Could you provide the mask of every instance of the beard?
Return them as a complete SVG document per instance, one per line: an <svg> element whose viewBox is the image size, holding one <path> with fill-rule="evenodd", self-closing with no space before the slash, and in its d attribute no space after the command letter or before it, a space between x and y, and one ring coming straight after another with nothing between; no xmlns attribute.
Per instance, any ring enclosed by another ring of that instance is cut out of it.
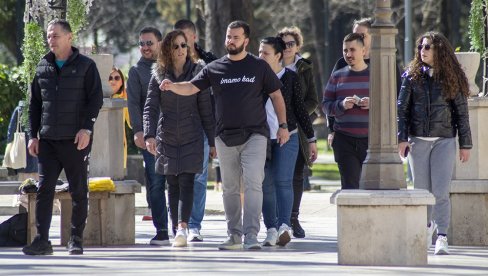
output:
<svg viewBox="0 0 488 276"><path fill-rule="evenodd" d="M235 55L239 54L244 51L244 43L239 47L234 48L236 49L231 49L230 46L232 45L227 45L226 47L227 53L231 55Z"/></svg>

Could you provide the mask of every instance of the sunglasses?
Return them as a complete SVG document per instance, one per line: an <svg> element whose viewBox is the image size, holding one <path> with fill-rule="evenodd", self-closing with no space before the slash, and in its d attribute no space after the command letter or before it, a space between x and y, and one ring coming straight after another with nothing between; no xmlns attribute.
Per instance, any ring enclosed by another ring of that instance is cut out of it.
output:
<svg viewBox="0 0 488 276"><path fill-rule="evenodd" d="M418 45L418 51L420 52L422 49L423 48L428 51L429 50L430 50L432 46L430 45L432 44L422 44Z"/></svg>
<svg viewBox="0 0 488 276"><path fill-rule="evenodd" d="M115 77L109 76L109 79L107 80L112 81L113 80L117 81L121 80L121 77L119 76L113 76Z"/></svg>
<svg viewBox="0 0 488 276"><path fill-rule="evenodd" d="M285 44L287 48L291 48L295 46L296 44L297 46L297 42L295 41L287 41L289 42L285 42Z"/></svg>
<svg viewBox="0 0 488 276"><path fill-rule="evenodd" d="M140 47L144 47L146 45L149 47L155 44L151 41L149 40L147 41L139 41L138 43Z"/></svg>
<svg viewBox="0 0 488 276"><path fill-rule="evenodd" d="M182 43L179 45L177 44L173 45L173 49L176 50L181 47L183 49L187 48L188 45L186 43Z"/></svg>

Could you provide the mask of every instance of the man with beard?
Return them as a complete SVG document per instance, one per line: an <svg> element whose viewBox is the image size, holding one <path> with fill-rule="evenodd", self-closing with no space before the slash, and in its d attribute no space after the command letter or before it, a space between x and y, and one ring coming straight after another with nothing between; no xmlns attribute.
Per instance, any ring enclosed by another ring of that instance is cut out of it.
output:
<svg viewBox="0 0 488 276"><path fill-rule="evenodd" d="M265 100L270 97L277 115L280 127L277 133L277 139L282 146L289 138L284 101L280 91L281 82L265 61L247 53L246 48L249 42L250 29L248 23L241 21L234 21L228 25L225 43L228 54L204 67L200 73L189 82L174 83L167 79L162 82L160 88L182 95L191 95L207 88L212 87L215 99L216 122L217 122L215 143L219 157L223 182L223 200L228 230L228 239L218 247L222 250L230 250L243 248L242 235L244 235L244 249L262 249L257 240L257 235L260 229L260 223L259 219L262 207L262 184L264 177L264 167L266 156L267 141L269 133L264 106ZM241 218L241 210L240 187L241 177L244 185L244 214Z"/></svg>
<svg viewBox="0 0 488 276"><path fill-rule="evenodd" d="M323 110L326 115L335 117L334 129L335 135L333 140L334 156L339 168L342 189L358 189L362 166L367 154L368 142L369 98L369 69L364 60L365 48L363 34L351 33L346 36L343 41L343 56L348 65L332 73L325 90L323 97Z"/></svg>
<svg viewBox="0 0 488 276"><path fill-rule="evenodd" d="M162 36L158 29L151 27L144 27L139 34L139 49L142 55L139 61L129 70L127 86L128 104L129 115L134 134L134 143L141 150L145 165L146 189L148 206L151 211L152 217L143 216L143 220L152 220L156 230L156 235L150 242L151 245L169 245L168 226L168 218L165 195L165 176L160 174L155 171L155 156L148 151L143 137L143 126L142 121L143 111L147 96L148 87L151 76L151 68L157 57L159 46Z"/></svg>

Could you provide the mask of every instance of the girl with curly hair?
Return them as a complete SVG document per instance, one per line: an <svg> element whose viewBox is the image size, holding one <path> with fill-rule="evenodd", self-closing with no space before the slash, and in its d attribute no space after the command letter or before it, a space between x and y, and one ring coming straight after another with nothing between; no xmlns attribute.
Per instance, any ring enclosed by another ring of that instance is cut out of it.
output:
<svg viewBox="0 0 488 276"><path fill-rule="evenodd" d="M462 163L469 160L472 143L469 121L467 98L470 93L466 76L454 54L454 50L445 36L437 32L427 32L418 38L417 42L418 46L414 59L408 66L403 76L403 81L398 100L398 151L401 157L407 157L413 174L414 187L418 189L427 189L435 196L436 202L434 206L428 206L427 223L427 248L431 246L433 232L437 229L438 236L434 250L435 255L448 254L447 232L450 220L450 205L449 192L456 155L456 135L459 141L459 158Z"/></svg>

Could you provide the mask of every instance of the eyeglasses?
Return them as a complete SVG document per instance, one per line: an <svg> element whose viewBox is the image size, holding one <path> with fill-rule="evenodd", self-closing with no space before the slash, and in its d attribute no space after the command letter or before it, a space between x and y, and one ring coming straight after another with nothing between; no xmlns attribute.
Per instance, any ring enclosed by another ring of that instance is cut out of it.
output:
<svg viewBox="0 0 488 276"><path fill-rule="evenodd" d="M429 50L431 49L432 45L430 44L421 44L419 45L418 46L418 51L420 52L422 49L423 48L428 51Z"/></svg>
<svg viewBox="0 0 488 276"><path fill-rule="evenodd" d="M139 41L139 43L138 43L140 47L144 47L146 45L149 47L155 44L151 41L149 40L147 41Z"/></svg>
<svg viewBox="0 0 488 276"><path fill-rule="evenodd" d="M186 43L182 43L179 45L177 44L173 45L173 49L176 50L180 47L183 49L187 48L188 45Z"/></svg>
<svg viewBox="0 0 488 276"><path fill-rule="evenodd" d="M285 44L287 48L291 48L295 46L296 44L297 46L297 42L295 41L287 41L289 42L285 42Z"/></svg>
<svg viewBox="0 0 488 276"><path fill-rule="evenodd" d="M121 77L119 76L113 76L115 77L109 76L109 79L107 80L112 81L113 80L117 81L121 80Z"/></svg>

